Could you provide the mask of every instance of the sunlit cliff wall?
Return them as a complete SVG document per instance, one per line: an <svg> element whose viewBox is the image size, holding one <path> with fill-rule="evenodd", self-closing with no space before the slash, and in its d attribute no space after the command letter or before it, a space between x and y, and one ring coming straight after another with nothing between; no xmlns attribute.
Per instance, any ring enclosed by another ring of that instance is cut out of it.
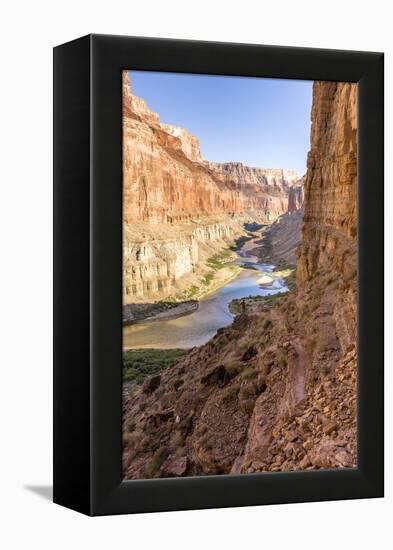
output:
<svg viewBox="0 0 393 550"><path fill-rule="evenodd" d="M247 220L270 223L288 209L288 190L297 178L296 172L246 167L239 163L215 164L202 160L198 139L182 128L160 123L158 115L150 110L142 99L133 95L130 86L128 71L123 71L123 203L124 237L124 283L123 294L125 302L161 297L171 294L178 279L194 272L199 262L203 261L211 244L211 254L240 234L243 222Z"/></svg>
<svg viewBox="0 0 393 550"><path fill-rule="evenodd" d="M267 304L238 316L232 325L220 330L214 338L204 346L192 349L177 365L162 372L153 387L149 380L129 397L124 406L124 430L126 441L123 456L124 478L179 476L356 467L357 462L356 415L356 300L357 280L356 263L357 237L356 190L357 186L356 121L356 84L315 82L313 92L311 142L305 186L304 215L301 243L298 252L297 288L271 307Z"/></svg>

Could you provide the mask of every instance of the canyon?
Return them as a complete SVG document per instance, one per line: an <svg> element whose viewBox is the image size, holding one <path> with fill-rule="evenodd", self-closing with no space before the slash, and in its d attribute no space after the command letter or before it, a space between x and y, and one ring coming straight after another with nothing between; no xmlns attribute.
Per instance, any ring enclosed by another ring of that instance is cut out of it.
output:
<svg viewBox="0 0 393 550"><path fill-rule="evenodd" d="M260 222L271 223L284 214L277 223L274 235L283 243L286 239L279 233L294 220L298 236L289 248L296 262L296 288L273 302L262 303L236 316L232 324L219 330L207 344L190 350L172 366L146 379L143 384L132 388L123 403L123 475L125 479L247 473L355 467L357 463L356 410L356 372L357 214L356 210L357 152L356 83L314 82L311 118L311 143L305 180L289 191L299 178L287 180L283 172L264 174L262 170L252 170L237 164L211 165L200 159L196 142L187 137L183 146L180 134L174 131L160 138L162 162L167 154L176 159L176 173L164 171L157 178L159 193L154 199L134 189L134 197L126 193L125 209L129 223L150 219L149 226L160 225L160 232L172 227L168 217L178 215L186 226L201 222L206 232L210 222L201 221L204 215L217 216L213 239L224 240L236 235L238 219L246 220L248 212L257 206L261 214ZM180 206L186 196L177 196L175 181L181 165L183 187L196 180L204 189L203 198L190 197L191 204L198 204L200 219L194 220L186 205ZM137 115L153 142L162 130L154 116L144 116L142 106L126 119L131 127ZM158 170L151 157L154 146L138 157L145 169ZM233 224L226 234L218 211L227 209ZM163 195L168 197L171 208L162 210ZM146 249L147 258L157 254Z"/></svg>
<svg viewBox="0 0 393 550"><path fill-rule="evenodd" d="M262 243L262 251L265 259L271 261L276 265L289 264L293 265L296 264L296 254L299 243L300 244L304 211L304 187L306 179L304 176L289 189L288 200L288 208L286 212L280 216L271 224L266 229L263 234Z"/></svg>
<svg viewBox="0 0 393 550"><path fill-rule="evenodd" d="M237 162L216 163L202 159L198 140L185 129L161 123L158 115L149 109L144 100L132 94L128 71L123 71L123 304L147 302L182 295L191 287L199 284L202 277L209 272L205 262L245 233L244 225L251 222L270 224L288 210L290 192L300 178L294 170L253 168ZM297 198L290 208L296 208Z"/></svg>

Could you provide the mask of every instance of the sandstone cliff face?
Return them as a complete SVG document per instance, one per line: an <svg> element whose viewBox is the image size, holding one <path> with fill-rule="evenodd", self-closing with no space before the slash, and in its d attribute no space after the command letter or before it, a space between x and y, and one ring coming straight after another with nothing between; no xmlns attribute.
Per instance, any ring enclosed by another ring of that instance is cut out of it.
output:
<svg viewBox="0 0 393 550"><path fill-rule="evenodd" d="M296 254L301 238L304 209L301 205L297 210L292 210L278 217L273 224L268 227L264 233L262 241L261 254L263 259L272 263L277 266L281 265L282 263L296 265Z"/></svg>
<svg viewBox="0 0 393 550"><path fill-rule="evenodd" d="M286 264L295 264L297 251L301 238L304 210L303 204L304 200L304 192L305 176L289 188L288 199L288 208L287 212L278 217L264 232L262 241L261 254L265 260L271 261L274 265L279 265L283 262Z"/></svg>
<svg viewBox="0 0 393 550"><path fill-rule="evenodd" d="M301 244L298 251L297 274L297 294L281 303L274 315L284 316L287 332L285 339L276 335L274 342L279 344L279 353L284 351L286 365L274 373L276 378L271 393L256 400L248 432L249 436L241 463L240 471L322 468L356 466L356 451L356 212L357 167L356 144L356 84L315 82L313 92L311 143L305 187L304 215ZM275 406L271 398L279 402Z"/></svg>
<svg viewBox="0 0 393 550"><path fill-rule="evenodd" d="M311 149L308 155L308 167L305 185L305 210L302 245L299 257L299 282L304 281L313 275L319 267L328 266L332 260L339 270L343 272L342 259L337 252L337 248L343 240L349 249L354 245L357 233L356 195L357 151L356 85L315 82L314 87L314 97L312 110Z"/></svg>
<svg viewBox="0 0 393 550"><path fill-rule="evenodd" d="M123 94L123 156L124 218L126 223L172 223L176 216L193 219L196 215L221 214L236 214L248 212L254 212L267 222L287 210L289 186L297 180L296 172L250 168L237 163L231 163L220 165L202 161L198 140L184 129L160 123L158 116L149 110L143 100L131 94L128 81L128 72L124 71Z"/></svg>
<svg viewBox="0 0 393 550"><path fill-rule="evenodd" d="M225 243L240 235L243 221L272 222L288 208L288 189L297 177L295 172L249 168L239 164L216 165L202 160L198 140L184 129L160 123L158 115L149 110L145 102L131 93L128 71L123 71L123 182L124 256L123 299L126 304L136 300L162 298L176 292L176 282L195 271L208 254L223 247ZM162 226L173 226L177 231L177 239L175 233Z"/></svg>
<svg viewBox="0 0 393 550"><path fill-rule="evenodd" d="M300 285L314 278L318 272L328 272L335 275L340 284L340 293L337 294L334 314L337 325L337 332L343 353L353 348L356 335L356 319L357 255L356 251L357 221L357 88L355 84L332 83L315 82L314 87L314 96L312 112L311 147L308 157L308 167L305 185L305 208L302 241L299 251L297 277Z"/></svg>
<svg viewBox="0 0 393 550"><path fill-rule="evenodd" d="M244 193L250 194L253 192L263 192L265 197L261 197L258 204L253 203L251 208L260 213L259 218L265 223L270 223L275 220L278 216L287 211L288 205L288 198L291 191L291 187L298 179L297 171L248 167L240 163L215 163L205 161L205 164L209 169L215 180L221 182L232 182Z"/></svg>
<svg viewBox="0 0 393 550"><path fill-rule="evenodd" d="M304 200L304 192L305 176L298 181L289 189L288 196L288 213L292 213L297 211L303 206Z"/></svg>
<svg viewBox="0 0 393 550"><path fill-rule="evenodd" d="M186 157L195 162L202 162L202 159L200 151L199 140L183 128L181 128L171 125L165 124L161 124L161 127L168 133L175 137L179 138L180 142L181 149Z"/></svg>
<svg viewBox="0 0 393 550"><path fill-rule="evenodd" d="M248 167L239 162L217 163L205 161L206 165L212 170L215 176L224 181L227 179L233 181L239 185L254 185L260 187L270 194L282 194L283 190L286 195L291 185L295 184L298 179L298 175L296 171L291 170L275 169Z"/></svg>
<svg viewBox="0 0 393 550"><path fill-rule="evenodd" d="M199 262L208 258L239 234L240 226L233 220L215 220L211 217L203 223L187 222L160 228L159 237L154 228L129 225L124 226L123 243L123 277L125 297L125 303L132 301L141 301L149 299L159 299L166 295L170 295L180 289L176 285L179 279L197 270Z"/></svg>
<svg viewBox="0 0 393 550"><path fill-rule="evenodd" d="M356 217L356 86L351 84L323 83L314 84L313 98L311 148L305 187L305 210L301 244L298 255L298 286L295 292L282 298L276 307L263 305L251 315L239 315L231 326L220 330L207 345L192 350L175 366L162 372L153 385L148 383L134 391L124 405L124 435L123 472L126 479L142 477L153 471L155 477L347 467L356 466ZM159 458L155 471L150 466Z"/></svg>

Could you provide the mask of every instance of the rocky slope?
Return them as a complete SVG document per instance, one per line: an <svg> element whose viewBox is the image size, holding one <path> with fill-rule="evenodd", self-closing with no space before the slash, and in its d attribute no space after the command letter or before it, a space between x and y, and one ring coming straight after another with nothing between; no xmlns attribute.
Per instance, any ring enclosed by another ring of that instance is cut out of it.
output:
<svg viewBox="0 0 393 550"><path fill-rule="evenodd" d="M304 192L305 176L289 188L288 199L288 208L287 212L278 217L264 232L261 244L260 255L264 260L269 261L276 265L296 263L296 253L301 239L301 235L304 211Z"/></svg>
<svg viewBox="0 0 393 550"><path fill-rule="evenodd" d="M347 467L356 465L356 160L356 84L315 82L313 92L311 150L308 157L302 238L298 253L297 290L280 299L276 306L263 305L251 315L239 315L231 326L220 330L207 345L192 350L176 365L145 381L144 386L134 389L124 404L124 439L123 470L125 479L156 477Z"/></svg>
<svg viewBox="0 0 393 550"><path fill-rule="evenodd" d="M148 108L145 102L131 93L128 71L123 71L123 185L124 255L123 298L125 303L141 300L157 299L176 293L178 280L197 272L204 260L243 232L243 223L249 221L269 223L287 210L289 188L297 179L296 172L250 168L237 163L218 165L202 159L197 139L184 129L161 123L158 116Z"/></svg>

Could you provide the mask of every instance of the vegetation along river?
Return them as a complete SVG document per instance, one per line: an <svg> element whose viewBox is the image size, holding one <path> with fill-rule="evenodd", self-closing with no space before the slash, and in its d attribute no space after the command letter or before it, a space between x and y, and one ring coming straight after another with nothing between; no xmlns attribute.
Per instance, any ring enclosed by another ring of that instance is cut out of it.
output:
<svg viewBox="0 0 393 550"><path fill-rule="evenodd" d="M234 316L229 309L229 305L232 300L244 298L251 296L264 296L289 291L282 278L273 274L274 265L259 262L259 259L252 254L256 238L246 242L237 253L238 257L236 262L244 267L236 278L200 301L198 309L191 314L176 318L135 324L123 327L123 349L150 348L168 349L173 348L189 348L202 345L209 341L219 329L232 323ZM260 285L267 282L269 284Z"/></svg>

